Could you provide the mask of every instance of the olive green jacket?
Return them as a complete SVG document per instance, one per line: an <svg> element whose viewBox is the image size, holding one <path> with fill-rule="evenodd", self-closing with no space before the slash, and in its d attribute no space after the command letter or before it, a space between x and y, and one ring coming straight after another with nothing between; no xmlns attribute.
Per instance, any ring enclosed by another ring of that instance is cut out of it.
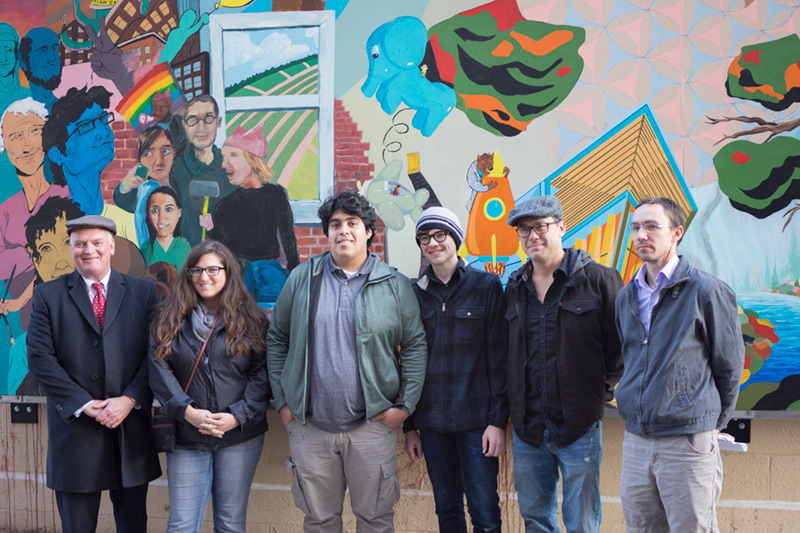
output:
<svg viewBox="0 0 800 533"><path fill-rule="evenodd" d="M357 298L356 317L356 333L359 367L366 406L366 422L389 407L399 407L412 414L420 397L426 373L427 357L427 344L418 303L408 279L394 268L377 260ZM326 254L316 255L292 271L274 307L271 324L267 336L267 366L273 394L272 405L277 411L286 404L303 425L307 409L311 350L309 344L309 327L312 293L318 291Z"/></svg>

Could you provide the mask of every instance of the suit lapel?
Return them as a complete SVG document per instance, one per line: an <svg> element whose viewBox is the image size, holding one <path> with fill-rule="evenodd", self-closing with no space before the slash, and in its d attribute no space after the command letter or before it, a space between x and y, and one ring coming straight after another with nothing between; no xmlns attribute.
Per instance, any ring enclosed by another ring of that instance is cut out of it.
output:
<svg viewBox="0 0 800 533"><path fill-rule="evenodd" d="M108 330L116 316L124 299L125 287L124 279L122 275L112 269L108 284L105 318L104 321L104 329Z"/></svg>
<svg viewBox="0 0 800 533"><path fill-rule="evenodd" d="M100 335L99 325L89 298L85 283L80 275L77 271L73 271L69 276L68 284L70 288L69 293L76 306L88 324Z"/></svg>

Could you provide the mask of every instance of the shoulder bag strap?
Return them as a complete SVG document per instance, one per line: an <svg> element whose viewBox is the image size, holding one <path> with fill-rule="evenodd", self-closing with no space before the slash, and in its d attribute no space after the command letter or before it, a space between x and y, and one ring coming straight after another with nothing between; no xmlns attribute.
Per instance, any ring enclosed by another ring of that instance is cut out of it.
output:
<svg viewBox="0 0 800 533"><path fill-rule="evenodd" d="M210 330L204 342L198 355L191 374L186 386L183 392L187 393L194 376L200 360L205 349L216 324L219 316L219 314L217 314L212 325Z"/></svg>

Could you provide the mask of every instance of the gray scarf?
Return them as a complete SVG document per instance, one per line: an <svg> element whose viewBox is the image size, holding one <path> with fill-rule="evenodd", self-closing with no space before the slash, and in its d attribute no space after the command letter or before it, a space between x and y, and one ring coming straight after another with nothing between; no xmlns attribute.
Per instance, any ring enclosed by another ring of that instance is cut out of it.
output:
<svg viewBox="0 0 800 533"><path fill-rule="evenodd" d="M201 302L198 302L198 305L191 311L190 318L193 332L195 336L201 343L205 341L208 336L215 319L215 315L209 312L208 308Z"/></svg>

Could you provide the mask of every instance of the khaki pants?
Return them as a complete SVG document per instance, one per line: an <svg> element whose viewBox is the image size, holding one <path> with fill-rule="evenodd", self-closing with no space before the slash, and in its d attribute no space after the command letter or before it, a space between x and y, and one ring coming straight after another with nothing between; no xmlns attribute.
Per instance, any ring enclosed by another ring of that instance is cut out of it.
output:
<svg viewBox="0 0 800 533"><path fill-rule="evenodd" d="M296 506L305 513L304 532L341 532L343 505L345 491L349 486L351 506L357 520L357 532L362 533L394 532L393 507L400 497L399 480L397 474L397 430L390 429L382 422L366 423L351 431L343 433L327 433L308 423L304 428L296 420L287 426L291 456L289 463L293 477L292 490Z"/></svg>
<svg viewBox="0 0 800 533"><path fill-rule="evenodd" d="M668 437L641 437L625 431L624 437L620 495L628 533L648 533L663 532L684 533L705 533L718 531L715 508L721 492L722 482L722 464L715 431Z"/></svg>

